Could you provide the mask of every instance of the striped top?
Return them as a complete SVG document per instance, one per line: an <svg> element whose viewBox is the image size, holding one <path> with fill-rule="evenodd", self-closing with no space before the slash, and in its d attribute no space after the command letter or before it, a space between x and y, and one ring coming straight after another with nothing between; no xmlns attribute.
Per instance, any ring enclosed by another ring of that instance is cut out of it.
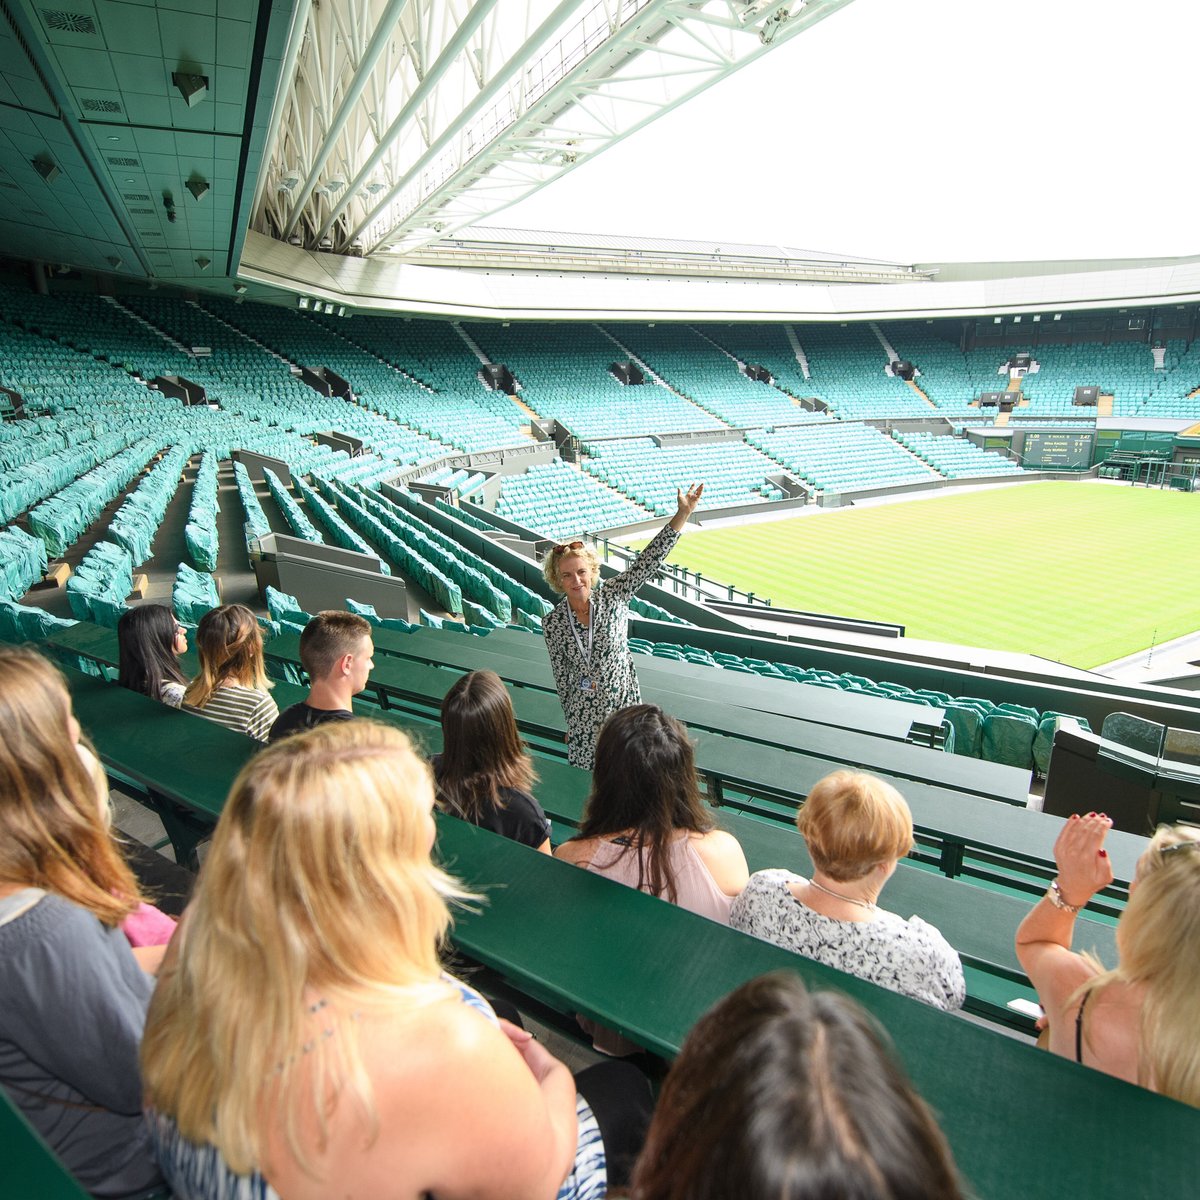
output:
<svg viewBox="0 0 1200 1200"><path fill-rule="evenodd" d="M196 707L184 702L182 709L218 723L235 732L246 734L262 742L267 742L269 730L279 714L276 704L268 693L234 684L226 683L217 687L203 707Z"/></svg>
<svg viewBox="0 0 1200 1200"><path fill-rule="evenodd" d="M278 1193L258 1171L240 1176L230 1170L216 1147L210 1144L196 1144L182 1137L171 1117L149 1110L146 1115L159 1164L171 1187L176 1200L279 1200ZM576 1109L578 1130L575 1161L555 1200L602 1200L607 1193L607 1166L601 1132L594 1114L581 1094L577 1094ZM472 988L449 975L443 979L457 989L461 1000L493 1022L497 1019L488 1001Z"/></svg>

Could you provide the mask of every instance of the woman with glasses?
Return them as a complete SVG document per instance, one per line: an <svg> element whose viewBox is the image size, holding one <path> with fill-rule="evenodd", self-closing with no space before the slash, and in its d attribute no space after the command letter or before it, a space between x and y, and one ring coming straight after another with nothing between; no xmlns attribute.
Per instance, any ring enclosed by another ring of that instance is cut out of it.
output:
<svg viewBox="0 0 1200 1200"><path fill-rule="evenodd" d="M677 512L623 573L601 582L598 555L580 540L554 546L543 561L544 576L551 589L565 598L543 620L543 629L556 686L567 722L568 762L590 770L600 729L610 714L640 702L640 690L628 642L629 603L639 588L652 578L674 546L703 495L703 483L678 492Z"/></svg>
<svg viewBox="0 0 1200 1200"><path fill-rule="evenodd" d="M907 920L878 906L879 896L900 862L913 848L913 823L907 803L893 786L868 774L841 770L815 783L796 819L813 864L810 878L777 868L756 872L733 905L730 923L736 929L946 1011L960 1008L965 998L964 972L958 955L937 929L916 915Z"/></svg>
<svg viewBox="0 0 1200 1200"><path fill-rule="evenodd" d="M159 604L145 604L126 610L118 622L119 668L118 680L121 685L177 708L181 705L184 691L188 681L179 665L179 657L187 651L186 633L169 607Z"/></svg>
<svg viewBox="0 0 1200 1200"><path fill-rule="evenodd" d="M1128 903L1115 930L1119 965L1107 971L1092 955L1071 950L1076 915L1115 877L1103 841L1113 821L1095 812L1069 818L1054 845L1058 876L1018 929L1016 954L1035 987L1048 1022L1050 1051L1195 1106L1200 1106L1200 1042L1196 1035L1200 1006L1200 831L1186 826L1160 827L1137 863Z"/></svg>

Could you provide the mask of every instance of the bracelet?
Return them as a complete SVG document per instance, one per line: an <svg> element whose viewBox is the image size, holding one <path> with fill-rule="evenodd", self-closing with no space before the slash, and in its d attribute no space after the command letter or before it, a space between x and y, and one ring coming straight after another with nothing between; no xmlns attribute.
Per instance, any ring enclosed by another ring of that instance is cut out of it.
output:
<svg viewBox="0 0 1200 1200"><path fill-rule="evenodd" d="M1073 905L1067 902L1063 896L1058 880L1054 879L1050 884L1045 896L1056 908L1074 915L1078 914L1087 905Z"/></svg>

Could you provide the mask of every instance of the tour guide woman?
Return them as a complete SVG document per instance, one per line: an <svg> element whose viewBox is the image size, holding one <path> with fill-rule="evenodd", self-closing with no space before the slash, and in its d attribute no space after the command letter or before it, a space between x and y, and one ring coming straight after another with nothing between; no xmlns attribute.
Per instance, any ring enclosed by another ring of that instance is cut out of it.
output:
<svg viewBox="0 0 1200 1200"><path fill-rule="evenodd" d="M592 548L579 541L555 546L544 559L544 575L550 587L565 598L544 618L543 627L554 678L567 723L568 761L573 765L591 769L597 735L609 714L640 702L640 692L628 641L629 600L654 574L674 546L703 494L703 483L678 492L677 512L623 573L600 583L599 560Z"/></svg>

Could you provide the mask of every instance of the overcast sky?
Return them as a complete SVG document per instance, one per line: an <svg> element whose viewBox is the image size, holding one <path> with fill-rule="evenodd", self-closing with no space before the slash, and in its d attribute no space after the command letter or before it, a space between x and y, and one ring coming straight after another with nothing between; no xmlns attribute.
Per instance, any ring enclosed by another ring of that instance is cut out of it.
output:
<svg viewBox="0 0 1200 1200"><path fill-rule="evenodd" d="M855 0L852 4L656 122L483 224L537 229L769 243L907 262L1176 256L1200 253L1200 141L1196 82L1200 13L1194 3L1160 0L1114 3L1109 0ZM644 181L633 190L620 182L629 174Z"/></svg>

